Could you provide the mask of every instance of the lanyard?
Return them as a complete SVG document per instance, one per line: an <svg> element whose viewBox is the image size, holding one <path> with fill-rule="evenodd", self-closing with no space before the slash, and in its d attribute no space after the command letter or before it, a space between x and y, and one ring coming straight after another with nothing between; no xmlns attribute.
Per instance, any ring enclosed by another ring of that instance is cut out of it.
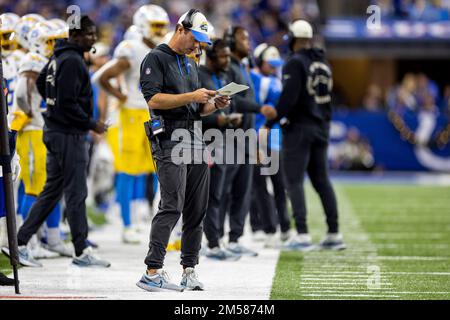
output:
<svg viewBox="0 0 450 320"><path fill-rule="evenodd" d="M213 74L212 77L214 83L217 90L221 88L222 88L222 83L221 79L216 76L216 74Z"/></svg>
<svg viewBox="0 0 450 320"><path fill-rule="evenodd" d="M190 69L187 58L186 57L185 55L184 57L184 64L186 68L187 72L187 75L190 75ZM179 69L180 72L182 76L185 74L183 73L181 65L179 56L177 54L176 56Z"/></svg>

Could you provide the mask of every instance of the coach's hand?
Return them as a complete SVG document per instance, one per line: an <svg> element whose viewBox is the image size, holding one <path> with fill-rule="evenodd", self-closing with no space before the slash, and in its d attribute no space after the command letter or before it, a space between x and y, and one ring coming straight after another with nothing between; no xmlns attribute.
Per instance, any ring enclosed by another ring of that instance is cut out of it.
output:
<svg viewBox="0 0 450 320"><path fill-rule="evenodd" d="M220 96L214 99L216 108L221 109L228 107L230 104L230 98L227 96Z"/></svg>
<svg viewBox="0 0 450 320"><path fill-rule="evenodd" d="M95 129L94 127L94 132L99 133L97 134L102 134L106 132L108 128L108 127L105 123L101 121L97 121L96 124Z"/></svg>
<svg viewBox="0 0 450 320"><path fill-rule="evenodd" d="M266 118L268 120L272 120L276 118L277 117L277 113L275 108L269 105L263 105L261 108L261 114L263 114Z"/></svg>
<svg viewBox="0 0 450 320"><path fill-rule="evenodd" d="M206 104L211 98L215 97L217 92L212 90L208 90L204 88L202 88L192 92L192 102L194 102L202 104Z"/></svg>

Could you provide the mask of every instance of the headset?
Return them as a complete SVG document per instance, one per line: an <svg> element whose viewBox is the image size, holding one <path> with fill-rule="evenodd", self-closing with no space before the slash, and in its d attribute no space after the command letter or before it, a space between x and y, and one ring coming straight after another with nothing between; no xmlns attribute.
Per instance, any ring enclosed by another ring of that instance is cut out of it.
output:
<svg viewBox="0 0 450 320"><path fill-rule="evenodd" d="M267 45L267 47L263 49L261 53L257 56L255 57L255 61L256 65L260 68L262 66L263 62L263 58L265 53L271 46Z"/></svg>
<svg viewBox="0 0 450 320"><path fill-rule="evenodd" d="M191 29L193 26L193 17L196 13L200 12L199 10L195 9L190 9L181 24L186 29Z"/></svg>
<svg viewBox="0 0 450 320"><path fill-rule="evenodd" d="M242 28L243 27L237 26L232 26L230 25L226 30L224 34L224 38L223 40L227 43L230 48L231 51L234 51L236 47L236 44L235 35L238 30Z"/></svg>
<svg viewBox="0 0 450 320"><path fill-rule="evenodd" d="M212 60L216 60L217 56L216 48L218 44L219 44L225 41L222 39L215 39L212 44L213 45L208 46L205 48L205 52L207 57Z"/></svg>
<svg viewBox="0 0 450 320"><path fill-rule="evenodd" d="M291 51L293 51L293 49L295 41L295 37L293 32L289 29L287 36L288 46Z"/></svg>

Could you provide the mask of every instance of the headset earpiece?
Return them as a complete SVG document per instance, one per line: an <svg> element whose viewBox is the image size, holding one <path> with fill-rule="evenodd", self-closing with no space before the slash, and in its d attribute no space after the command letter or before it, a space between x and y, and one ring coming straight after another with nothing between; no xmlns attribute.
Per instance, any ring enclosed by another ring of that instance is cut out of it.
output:
<svg viewBox="0 0 450 320"><path fill-rule="evenodd" d="M217 48L216 48L219 43L223 41L222 39L217 39L213 41L212 45L208 46L205 48L205 52L208 58L212 60L215 60L217 57L217 51L216 53Z"/></svg>
<svg viewBox="0 0 450 320"><path fill-rule="evenodd" d="M182 26L186 29L191 29L193 26L193 16L200 11L196 9L190 9L188 12L188 13L185 18L182 22Z"/></svg>
<svg viewBox="0 0 450 320"><path fill-rule="evenodd" d="M231 51L234 51L236 47L235 33L236 33L237 28L234 26L229 26L226 31L224 37L224 39L230 48Z"/></svg>
<svg viewBox="0 0 450 320"><path fill-rule="evenodd" d="M270 47L271 46L267 45L258 56L255 57L255 61L256 65L260 68L262 66L263 62L263 58L265 53Z"/></svg>

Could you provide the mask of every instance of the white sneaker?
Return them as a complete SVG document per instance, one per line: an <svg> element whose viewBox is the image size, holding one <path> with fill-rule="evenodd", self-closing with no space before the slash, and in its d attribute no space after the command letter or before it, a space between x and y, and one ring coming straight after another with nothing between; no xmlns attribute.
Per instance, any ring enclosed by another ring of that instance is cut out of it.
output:
<svg viewBox="0 0 450 320"><path fill-rule="evenodd" d="M287 241L283 246L283 248L288 250L303 251L310 251L314 249L315 248L312 242L311 236L308 234L297 234Z"/></svg>
<svg viewBox="0 0 450 320"><path fill-rule="evenodd" d="M122 236L122 241L127 244L140 244L141 242L139 235L133 227L126 227L128 228L124 228Z"/></svg>
<svg viewBox="0 0 450 320"><path fill-rule="evenodd" d="M65 245L63 241L58 242L58 243L50 245L48 244L44 246L44 248L52 252L54 252L60 255L61 256L68 257L72 257L73 255L73 249Z"/></svg>
<svg viewBox="0 0 450 320"><path fill-rule="evenodd" d="M253 241L258 242L262 242L266 240L266 235L263 231L259 230L255 232L254 231L252 237Z"/></svg>
<svg viewBox="0 0 450 320"><path fill-rule="evenodd" d="M280 235L280 239L283 243L284 242L288 241L292 236L293 238L293 234L292 230L289 230L285 232L281 232Z"/></svg>
<svg viewBox="0 0 450 320"><path fill-rule="evenodd" d="M267 233L266 238L264 245L265 248L276 249L281 247L282 243L279 237L275 234L268 234Z"/></svg>
<svg viewBox="0 0 450 320"><path fill-rule="evenodd" d="M55 252L52 252L46 249L39 244L31 248L30 252L33 258L36 259L49 259L59 257L59 254Z"/></svg>
<svg viewBox="0 0 450 320"><path fill-rule="evenodd" d="M336 250L342 250L346 249L346 246L344 242L343 243L343 238L342 234L338 233L330 233L326 235L326 237L320 242L319 246L321 249Z"/></svg>

